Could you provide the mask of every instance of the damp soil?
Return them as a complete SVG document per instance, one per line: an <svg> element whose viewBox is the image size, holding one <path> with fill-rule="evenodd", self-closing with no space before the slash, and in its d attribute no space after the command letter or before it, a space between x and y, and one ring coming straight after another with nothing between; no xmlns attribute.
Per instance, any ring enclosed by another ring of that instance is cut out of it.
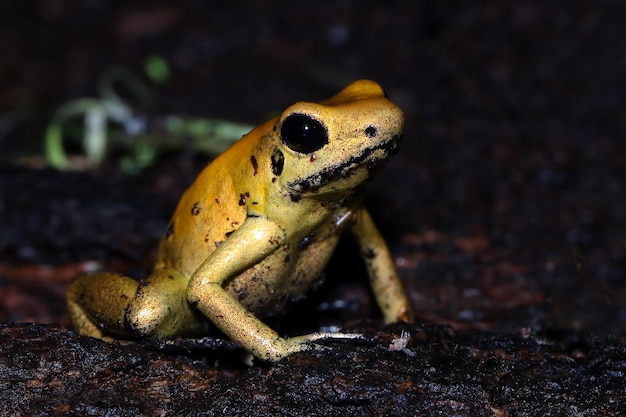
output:
<svg viewBox="0 0 626 417"><path fill-rule="evenodd" d="M99 1L77 5L70 1L42 2L28 0L0 5L0 147L0 415L516 415L626 415L626 210L626 99L624 61L626 7L620 1L476 2L399 1L392 4L348 2L325 6L295 2L223 4ZM120 171L114 156L94 171L61 172L41 166L41 137L54 109L68 100L96 94L98 81L111 67L122 66L140 74L146 56L158 54L172 62L169 82L154 86L154 101L141 111L154 117L170 113L224 118L254 124L297 100L320 100L357 78L375 78L407 113L407 123L402 148L368 189L366 202L393 253L416 315L416 324L383 325L368 288L362 263L349 239L343 240L326 272L323 286L270 323L283 334L290 335L337 327L366 334L364 342L326 342L324 350L294 355L276 364L248 363L244 352L216 335L201 341L181 340L170 346L153 340L125 346L80 337L71 331L63 297L69 284L79 274L99 268L142 277L150 270L156 246L182 191L209 160L188 150L163 154L156 164L133 176ZM389 344L404 331L410 332L406 351L389 351Z"/></svg>

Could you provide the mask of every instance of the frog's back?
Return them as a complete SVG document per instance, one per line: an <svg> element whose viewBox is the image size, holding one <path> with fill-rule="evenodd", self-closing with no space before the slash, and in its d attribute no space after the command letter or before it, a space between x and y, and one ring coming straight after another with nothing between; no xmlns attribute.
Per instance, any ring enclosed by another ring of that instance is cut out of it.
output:
<svg viewBox="0 0 626 417"><path fill-rule="evenodd" d="M155 268L172 267L189 277L208 256L212 252L237 229L242 225L246 217L249 194L245 186L250 176L254 176L254 172L250 172L250 163L244 165L242 155L249 154L254 144L253 136L247 134L202 170L194 182L184 193L167 227L159 246Z"/></svg>

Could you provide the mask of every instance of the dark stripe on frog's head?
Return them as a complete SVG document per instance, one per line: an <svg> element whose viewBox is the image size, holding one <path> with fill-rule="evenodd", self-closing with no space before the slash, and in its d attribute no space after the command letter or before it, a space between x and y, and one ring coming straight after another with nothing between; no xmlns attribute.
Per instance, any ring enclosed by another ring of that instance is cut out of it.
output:
<svg viewBox="0 0 626 417"><path fill-rule="evenodd" d="M360 166L375 152L381 150L386 154L386 157L373 159L367 163L369 169L373 171L380 163L386 161L390 155L397 151L397 146L401 139L401 135L397 135L389 140L372 147L364 149L359 155L350 157L340 164L329 167L321 171L287 184L290 189L299 193L310 191L314 191L322 186L327 184L336 178L344 176L353 169Z"/></svg>

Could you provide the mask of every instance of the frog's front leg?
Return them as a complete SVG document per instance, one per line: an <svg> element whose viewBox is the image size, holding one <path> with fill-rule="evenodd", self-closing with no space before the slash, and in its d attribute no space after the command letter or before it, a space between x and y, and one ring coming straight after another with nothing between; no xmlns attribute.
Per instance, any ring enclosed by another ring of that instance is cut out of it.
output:
<svg viewBox="0 0 626 417"><path fill-rule="evenodd" d="M71 286L67 295L69 312L76 329L81 334L111 341L113 337L132 338L147 336L170 338L180 335L196 335L208 332L208 322L189 307L186 297L187 278L173 269L161 269L155 271L141 283L131 278L118 274L103 272L80 276Z"/></svg>
<svg viewBox="0 0 626 417"><path fill-rule="evenodd" d="M243 306L224 290L223 285L231 278L266 258L282 246L286 239L284 230L274 222L264 217L248 217L242 226L214 251L193 275L188 288L188 301L204 314L229 337L255 356L268 361L276 361L293 353L316 348L311 342L322 339L339 338L359 338L359 334L332 333L326 332L309 334L288 339L284 339Z"/></svg>
<svg viewBox="0 0 626 417"><path fill-rule="evenodd" d="M407 322L413 322L413 314L406 293L398 276L393 259L383 238L377 229L369 213L364 207L355 213L355 222L351 228L352 233L359 246L361 254L365 261L371 286L379 306L382 310L385 322L389 323L401 320Z"/></svg>

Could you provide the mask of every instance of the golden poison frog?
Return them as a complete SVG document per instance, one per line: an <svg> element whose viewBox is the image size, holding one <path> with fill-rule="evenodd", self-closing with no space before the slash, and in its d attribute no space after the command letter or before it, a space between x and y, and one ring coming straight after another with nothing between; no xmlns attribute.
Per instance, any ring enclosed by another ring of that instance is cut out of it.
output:
<svg viewBox="0 0 626 417"><path fill-rule="evenodd" d="M211 323L258 358L275 361L294 353L318 347L313 341L334 338L357 338L359 334L322 332L284 339L258 318L280 312L287 302L300 299L317 282L343 231L349 231L357 243L367 268L370 283L386 322L412 321L411 309L387 247L361 200L364 186L396 150L403 131L404 115L400 108L388 99L379 85L373 81L361 80L351 84L336 95L319 103L298 102L244 136L205 168L182 197L161 240L153 272L141 282L119 274L103 272L81 276L72 285L67 294L70 315L78 333L110 341L148 336L167 338L207 334Z"/></svg>

